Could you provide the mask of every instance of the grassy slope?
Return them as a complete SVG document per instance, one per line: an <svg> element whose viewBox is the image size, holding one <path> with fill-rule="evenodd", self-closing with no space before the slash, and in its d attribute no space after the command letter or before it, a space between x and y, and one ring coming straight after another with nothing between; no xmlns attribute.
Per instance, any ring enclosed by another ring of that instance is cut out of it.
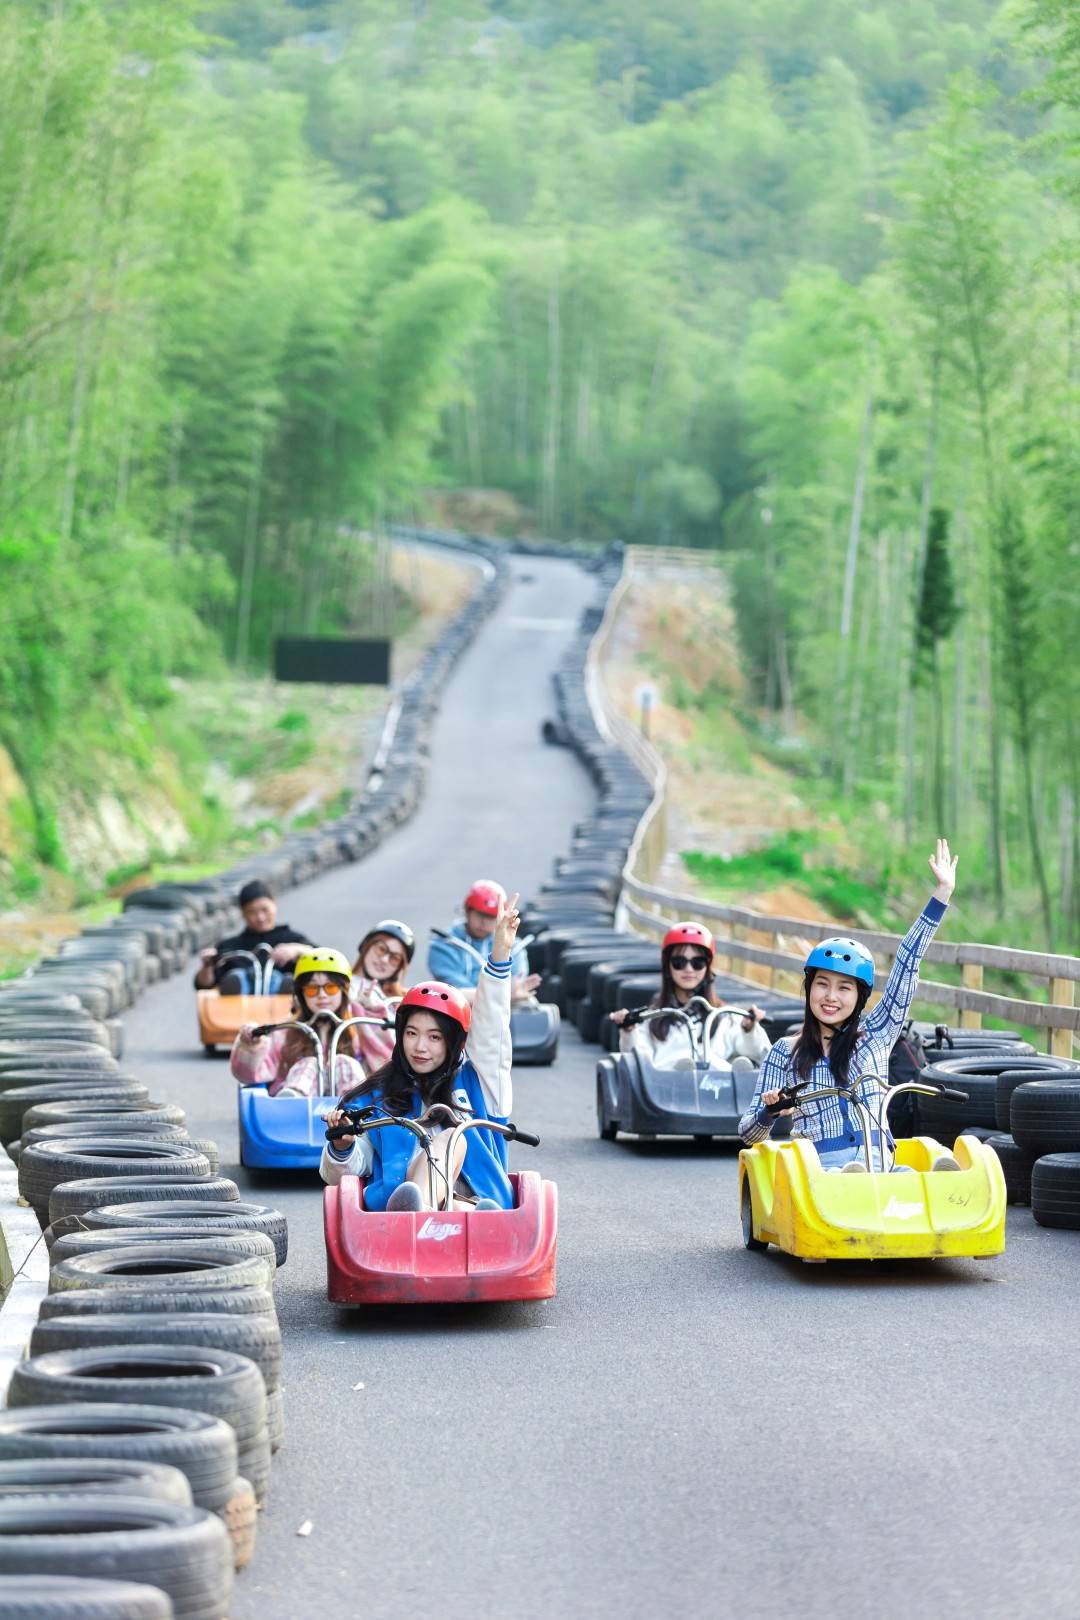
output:
<svg viewBox="0 0 1080 1620"><path fill-rule="evenodd" d="M65 834L64 860L57 866L37 860L27 841L33 820L22 812L23 792L6 759L0 758L0 853L8 857L0 872L0 978L16 974L53 942L118 909L125 891L151 881L203 876L245 852L270 847L288 831L340 815L361 783L384 716L388 693L382 689L280 684L269 679L220 674L203 682L175 682L171 704L151 716L112 712L91 717L80 741L78 768L66 782L58 820ZM395 575L408 606L400 622L394 648L394 680L401 680L471 589L472 571L445 559L395 552ZM94 838L84 835L87 810L95 815Z"/></svg>

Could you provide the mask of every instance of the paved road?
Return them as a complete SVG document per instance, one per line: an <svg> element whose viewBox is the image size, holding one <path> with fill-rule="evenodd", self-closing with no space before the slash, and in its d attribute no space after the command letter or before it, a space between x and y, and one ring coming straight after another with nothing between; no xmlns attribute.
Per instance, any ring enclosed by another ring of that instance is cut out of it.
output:
<svg viewBox="0 0 1080 1620"><path fill-rule="evenodd" d="M1080 1472L1077 1468L1080 1235L1040 1231L1026 1212L1011 1212L1009 1252L1000 1261L822 1269L742 1251L735 1208L736 1156L720 1146L600 1144L592 1116L595 1053L567 1031L554 1069L518 1071L514 1116L544 1136L542 1153L514 1152L559 1181L561 1204L559 1297L539 1305L343 1313L326 1304L318 1186L237 1171L234 1086L225 1066L198 1057L189 987L174 980L153 989L129 1018L128 1058L222 1144L225 1172L290 1215L291 1251L276 1290L285 1338L287 1445L279 1455L254 1563L238 1584L232 1620L405 1617L636 1620L659 1616L939 1618L1080 1616ZM372 859L289 893L282 912L318 939L350 947L370 918L398 911L423 929L450 916L469 879L483 872L532 891L593 801L588 780L570 755L537 744L552 670L592 584L569 564L534 562L452 675L435 739L430 787L422 812Z"/></svg>

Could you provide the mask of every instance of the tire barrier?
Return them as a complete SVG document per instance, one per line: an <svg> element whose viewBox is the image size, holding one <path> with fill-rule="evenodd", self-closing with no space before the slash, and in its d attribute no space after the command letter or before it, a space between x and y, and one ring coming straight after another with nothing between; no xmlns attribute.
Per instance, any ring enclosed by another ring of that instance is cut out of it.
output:
<svg viewBox="0 0 1080 1620"><path fill-rule="evenodd" d="M556 716L543 727L544 740L573 749L597 786L597 805L591 817L576 826L568 852L555 860L552 877L523 911L523 926L536 937L530 948L530 964L542 974L540 999L555 1002L563 1016L574 1023L583 1039L617 1050L618 1032L606 1014L621 1007L640 1005L660 989L657 946L614 926L622 872L639 823L652 801L652 787L622 749L602 735L588 697L585 664L590 644L621 571L621 547L593 559L597 577L596 600L584 610L577 633L554 675ZM803 1008L790 997L754 988L754 999L765 1008L767 1031L774 1040ZM717 978L718 993L730 998L746 997L747 984L730 976Z"/></svg>
<svg viewBox="0 0 1080 1620"><path fill-rule="evenodd" d="M0 1583L0 1620L173 1620L174 1610L170 1597L159 1588L125 1580L95 1579L34 1574L30 1575L6 1575Z"/></svg>
<svg viewBox="0 0 1080 1620"><path fill-rule="evenodd" d="M203 1509L160 1500L105 1496L58 1498L27 1496L19 1501L0 1500L0 1566L9 1574L64 1574L90 1578L106 1576L157 1588L171 1598L174 1620L218 1620L227 1612L233 1569L229 1537L222 1520Z"/></svg>
<svg viewBox="0 0 1080 1620"><path fill-rule="evenodd" d="M48 1495L18 1522L3 1519L5 1500L0 1480L0 1564L5 1570L78 1575L89 1606L69 1613L94 1613L93 1577L106 1571L138 1581L141 1570L173 1600L119 1585L102 1614L226 1613L228 1588L219 1556L223 1538L238 1569L253 1556L256 1506L269 1488L270 1456L284 1441L281 1340L272 1294L275 1272L287 1257L287 1224L278 1211L242 1201L236 1183L218 1176L218 1146L190 1137L183 1111L122 1070L123 1013L148 985L185 968L192 953L229 929L236 890L256 876L282 890L367 854L416 809L426 782L431 726L450 667L500 598L507 570L500 547L437 537L482 562L482 574L465 605L429 648L396 697L364 790L344 815L199 882L155 884L127 896L121 915L88 928L0 990L0 1140L15 1145L20 1191L45 1227L51 1275L26 1360L11 1375L8 1412L0 1414L0 1459L16 1461ZM113 1527L85 1518L102 1491L78 1493L78 1467L112 1457L114 1470L180 1467L196 1504L164 1503L189 1519L170 1526L118 1495ZM56 1458L70 1458L72 1491L55 1494ZM56 1613L74 1600L58 1591Z"/></svg>

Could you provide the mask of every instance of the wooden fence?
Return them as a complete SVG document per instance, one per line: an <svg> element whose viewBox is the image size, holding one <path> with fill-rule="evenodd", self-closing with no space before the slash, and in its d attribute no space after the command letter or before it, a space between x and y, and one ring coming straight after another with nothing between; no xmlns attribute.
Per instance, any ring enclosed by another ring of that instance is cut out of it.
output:
<svg viewBox="0 0 1080 1620"><path fill-rule="evenodd" d="M653 788L653 799L639 825L622 874L621 921L646 937L659 938L673 921L687 916L706 921L715 933L719 968L774 987L801 989L801 965L811 944L835 932L836 926L727 906L660 887L655 882L667 852L666 815L667 772L659 753L612 703L603 676L620 611L633 581L662 567L707 568L710 560L698 553L664 548L629 547L623 572L591 645L587 662L587 689L598 727L633 759ZM1018 950L990 944L933 942L927 949L926 960L959 969L959 985L920 977L918 1000L958 1013L960 1027L979 1028L985 1015L1045 1031L1050 1053L1071 1057L1080 1027L1080 1006L1075 1005L1075 986L1080 977L1080 958ZM1046 987L1045 998L997 994L983 988L984 971L1019 973ZM893 959L900 936L857 928L850 930L881 958Z"/></svg>

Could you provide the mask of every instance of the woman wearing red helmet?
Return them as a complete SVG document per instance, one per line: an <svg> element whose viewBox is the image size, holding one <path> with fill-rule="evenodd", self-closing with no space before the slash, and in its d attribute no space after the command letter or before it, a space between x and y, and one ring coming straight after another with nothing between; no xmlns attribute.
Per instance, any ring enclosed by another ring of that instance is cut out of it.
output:
<svg viewBox="0 0 1080 1620"><path fill-rule="evenodd" d="M397 1009L394 1047L388 1062L361 1085L342 1095L341 1102L369 1101L388 1114L419 1120L436 1104L447 1105L462 1115L507 1122L511 1107L510 985L512 948L520 921L516 895L499 901L490 957L484 967L472 1001L461 991L441 981L428 981L407 991ZM346 1135L325 1147L319 1171L324 1181L336 1185L345 1173L365 1177L364 1207L374 1210L415 1211L428 1207L428 1161L407 1128L388 1127L357 1137ZM506 1140L501 1135L478 1128L458 1138L458 1155L452 1167L445 1162L451 1131L442 1129L431 1146L445 1186L454 1188L453 1208L508 1209L514 1204L507 1172ZM327 1116L328 1128L348 1122L340 1107Z"/></svg>
<svg viewBox="0 0 1080 1620"><path fill-rule="evenodd" d="M675 925L665 934L661 947L661 988L650 1004L652 1008L684 1008L695 998L702 998L713 1009L726 1004L717 996L713 983L714 938L704 925L685 921ZM761 1025L762 1011L755 1006L749 1007L752 1017L744 1020L722 1019L712 1041L712 1057L721 1062L740 1056L760 1064L771 1047ZM650 1058L657 1059L656 1047L663 1045L662 1062L667 1065L688 1051L688 1041L681 1020L659 1018L620 1034L620 1048L628 1051L637 1040L647 1042ZM609 1014L613 1022L621 1027L630 1010L619 1009ZM699 1004L689 1008L689 1015L703 1022L707 1014Z"/></svg>

